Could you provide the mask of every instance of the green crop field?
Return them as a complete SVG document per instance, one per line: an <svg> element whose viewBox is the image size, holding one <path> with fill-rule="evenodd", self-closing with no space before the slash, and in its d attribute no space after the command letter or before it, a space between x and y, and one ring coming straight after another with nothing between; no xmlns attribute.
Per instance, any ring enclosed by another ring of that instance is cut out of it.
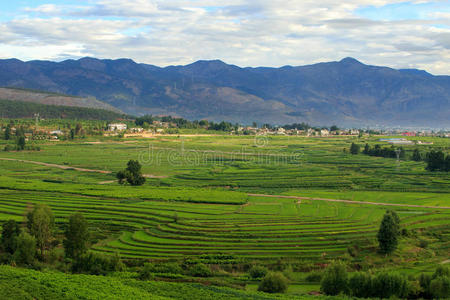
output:
<svg viewBox="0 0 450 300"><path fill-rule="evenodd" d="M35 204L44 203L50 206L61 231L70 214L80 212L86 217L94 234L93 252L117 255L126 260L178 261L193 259L209 264L234 264L257 263L272 266L282 263L314 268L335 259L344 259L357 268L378 267L382 266L411 272L430 271L435 265L448 259L450 248L450 177L448 173L425 171L425 162L415 162L407 159L417 147L424 153L432 149L443 149L448 152L450 140L442 138L423 138L435 142L425 146L405 146L406 160L348 154L350 144L382 144L376 137L359 138L353 137L315 138L280 136L264 137L216 135L207 136L177 135L149 139L93 137L71 141L36 141L42 151L0 152L0 222L12 219L23 222L25 213ZM399 248L388 263L377 251L376 235L382 217L387 209L395 210L401 218L402 228L414 234L400 240ZM118 185L114 173L124 168L130 158L140 161L148 181L140 187ZM138 298L147 292L135 280L122 283ZM207 293L218 293L218 299L233 299L225 291L208 289ZM239 295L235 298L268 299L258 294ZM300 291L307 283L302 279L292 279ZM68 283L73 287L86 277L79 277ZM8 269L2 269L10 276L23 276ZM420 239L428 241L424 249L416 242ZM192 286L200 294L202 287ZM165 285L154 289L171 289ZM357 254L351 254L350 249L357 249ZM154 297L170 295L162 292Z"/></svg>

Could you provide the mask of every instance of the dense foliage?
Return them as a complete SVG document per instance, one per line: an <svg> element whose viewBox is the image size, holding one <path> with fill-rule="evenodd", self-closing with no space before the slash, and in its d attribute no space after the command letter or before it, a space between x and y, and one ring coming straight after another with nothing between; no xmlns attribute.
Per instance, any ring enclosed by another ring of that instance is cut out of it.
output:
<svg viewBox="0 0 450 300"><path fill-rule="evenodd" d="M436 151L433 150L426 154L427 170L432 171L446 171L446 172L450 171L450 154L446 155L441 151L442 150Z"/></svg>
<svg viewBox="0 0 450 300"><path fill-rule="evenodd" d="M326 295L348 294L346 295L362 298L379 298L383 299L392 298L417 299L417 298L432 299L447 299L450 295L450 273L448 268L441 266L437 267L433 275L426 274L422 274L417 278L411 276L408 278L396 272L381 271L374 275L370 273L362 272L358 272L354 273L348 277L345 267L342 263L337 264L335 263L328 268L324 277L321 283L321 289Z"/></svg>
<svg viewBox="0 0 450 300"><path fill-rule="evenodd" d="M288 281L286 277L281 273L277 272L270 272L263 278L258 287L258 291L262 291L268 293L285 293L288 287Z"/></svg>
<svg viewBox="0 0 450 300"><path fill-rule="evenodd" d="M142 174L141 168L142 168L141 164L137 161L135 160L131 160L127 163L127 167L124 171L119 171L116 176L119 181L120 184L124 184L126 182L131 185L134 186L139 186L144 184L146 180L144 176Z"/></svg>
<svg viewBox="0 0 450 300"><path fill-rule="evenodd" d="M393 211L387 211L383 217L380 226L377 236L378 241L380 250L382 253L389 254L393 252L397 248L399 235L400 235L400 221L398 215Z"/></svg>

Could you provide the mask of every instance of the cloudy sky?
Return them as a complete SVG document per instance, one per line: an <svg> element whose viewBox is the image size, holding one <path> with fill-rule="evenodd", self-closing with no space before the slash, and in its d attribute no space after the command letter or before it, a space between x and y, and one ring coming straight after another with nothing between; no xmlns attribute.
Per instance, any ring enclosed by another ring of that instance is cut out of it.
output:
<svg viewBox="0 0 450 300"><path fill-rule="evenodd" d="M136 61L160 66L186 64L202 59L218 59L241 66L268 66L301 65L325 61L339 60L349 56L356 58L367 64L384 65L396 68L421 68L435 74L450 74L450 0L431 1L371 0L237 0L137 0L133 1L119 0L52 0L1 0L0 5L0 58L15 57L24 60L44 59L57 61L88 56L103 58L131 58Z"/></svg>

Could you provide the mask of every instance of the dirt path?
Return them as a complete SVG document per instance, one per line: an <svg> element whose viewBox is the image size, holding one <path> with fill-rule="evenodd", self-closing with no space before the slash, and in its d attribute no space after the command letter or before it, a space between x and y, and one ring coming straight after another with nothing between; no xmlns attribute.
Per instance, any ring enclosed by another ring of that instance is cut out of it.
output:
<svg viewBox="0 0 450 300"><path fill-rule="evenodd" d="M35 161L24 160L18 159L4 158L0 158L0 160L11 161L13 161L27 163L39 165L50 167L58 168L68 170L74 170L84 172L93 172L105 174L110 174L113 172L109 171L92 169L82 168L64 165L62 165L47 163Z"/></svg>
<svg viewBox="0 0 450 300"><path fill-rule="evenodd" d="M450 207L442 206L425 206L421 205L403 204L386 203L374 202L369 202L349 200L336 199L318 198L303 197L291 196L278 195L256 194L248 194L248 196L263 197L279 198L296 199L301 201L302 200L324 201L331 202L338 202L354 204L363 204L372 205L385 206L408 207L421 208L444 209L450 209Z"/></svg>
<svg viewBox="0 0 450 300"><path fill-rule="evenodd" d="M84 172L90 172L106 174L110 174L114 173L112 171L102 170L92 169L82 168L65 165L54 164L35 161L23 160L19 159L5 158L0 158L0 160L9 161L13 161L27 163L39 165L67 170L74 170ZM149 178L166 178L169 176L160 176L149 174L143 174L144 177ZM100 184L104 184L111 183L111 181L105 181L103 182L98 183Z"/></svg>

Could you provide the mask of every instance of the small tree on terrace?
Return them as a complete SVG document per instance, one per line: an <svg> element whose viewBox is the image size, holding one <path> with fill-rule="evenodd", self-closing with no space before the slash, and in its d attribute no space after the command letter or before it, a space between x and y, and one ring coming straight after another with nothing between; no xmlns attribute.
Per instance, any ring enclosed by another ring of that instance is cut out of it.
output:
<svg viewBox="0 0 450 300"><path fill-rule="evenodd" d="M364 148L363 153L367 155L370 154L370 147L368 143L366 143Z"/></svg>
<svg viewBox="0 0 450 300"><path fill-rule="evenodd" d="M355 155L359 153L360 149L360 147L354 143L352 143L350 149L350 153Z"/></svg>
<svg viewBox="0 0 450 300"><path fill-rule="evenodd" d="M399 219L396 213L391 211L387 211L384 216L381 223L377 236L378 241L380 250L382 253L389 254L391 253L397 248L399 231Z"/></svg>
<svg viewBox="0 0 450 300"><path fill-rule="evenodd" d="M4 136L5 140L10 140L11 136L11 128L10 124L8 124L5 129L5 131Z"/></svg>
<svg viewBox="0 0 450 300"><path fill-rule="evenodd" d="M328 295L337 295L342 292L346 292L348 288L348 275L346 270L346 266L341 262L335 262L329 267L328 267L321 281L321 291Z"/></svg>
<svg viewBox="0 0 450 300"><path fill-rule="evenodd" d="M77 213L69 216L69 223L65 231L65 238L63 242L66 257L77 259L86 252L88 248L89 239L90 233L89 235L88 225L84 217L81 213Z"/></svg>
<svg viewBox="0 0 450 300"><path fill-rule="evenodd" d="M3 225L2 233L0 241L1 241L0 249L10 254L14 254L16 250L17 246L17 239L20 234L21 231L19 225L14 220L10 220Z"/></svg>
<svg viewBox="0 0 450 300"><path fill-rule="evenodd" d="M421 161L422 159L422 157L419 150L416 148L413 153L412 158L413 161Z"/></svg>
<svg viewBox="0 0 450 300"><path fill-rule="evenodd" d="M24 136L19 136L17 140L17 150L24 150L25 148L26 143L25 138Z"/></svg>
<svg viewBox="0 0 450 300"><path fill-rule="evenodd" d="M141 165L138 161L134 160L130 160L127 164L127 168L125 170L117 172L117 180L118 178L120 184L125 184L123 183L127 182L131 185L136 186L143 185L145 182L145 177L143 177L141 170L142 166Z"/></svg>
<svg viewBox="0 0 450 300"><path fill-rule="evenodd" d="M30 231L31 235L35 237L38 249L39 247L41 257L45 256L44 255L44 250L48 247L53 236L54 222L54 217L52 212L49 206L45 205L37 205L27 216L27 226Z"/></svg>

